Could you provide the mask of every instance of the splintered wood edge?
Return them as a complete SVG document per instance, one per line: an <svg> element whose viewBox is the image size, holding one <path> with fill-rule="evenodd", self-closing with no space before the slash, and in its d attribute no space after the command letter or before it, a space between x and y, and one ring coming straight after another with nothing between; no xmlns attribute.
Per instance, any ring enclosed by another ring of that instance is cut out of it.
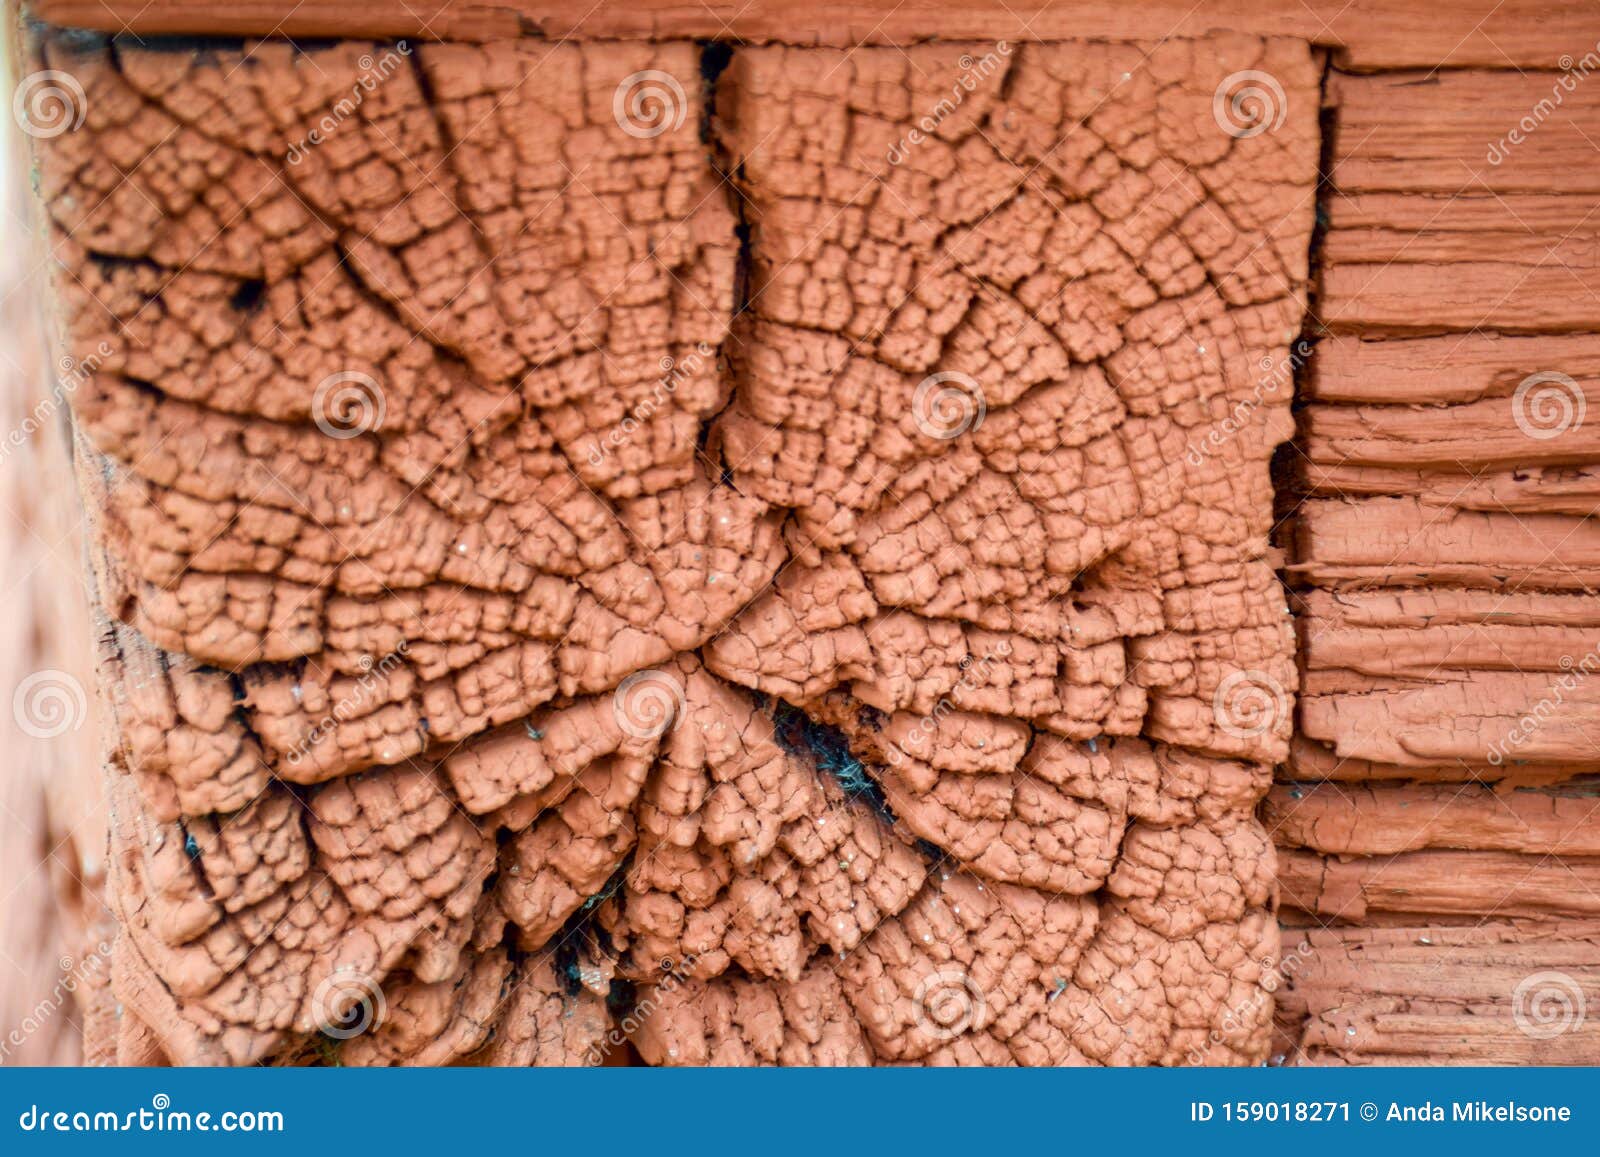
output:
<svg viewBox="0 0 1600 1157"><path fill-rule="evenodd" d="M682 38L819 45L898 44L957 38L1154 40L1229 30L1302 39L1340 51L1340 64L1357 69L1420 67L1559 68L1560 59L1600 51L1600 22L1589 0L1462 0L1445 9L1429 0L1055 0L826 0L798 8L789 0L506 0L498 4L459 0L297 0L239 0L224 6L209 0L30 0L24 14L55 25L137 35L202 34L230 36L363 37L476 40L512 37L653 39Z"/></svg>

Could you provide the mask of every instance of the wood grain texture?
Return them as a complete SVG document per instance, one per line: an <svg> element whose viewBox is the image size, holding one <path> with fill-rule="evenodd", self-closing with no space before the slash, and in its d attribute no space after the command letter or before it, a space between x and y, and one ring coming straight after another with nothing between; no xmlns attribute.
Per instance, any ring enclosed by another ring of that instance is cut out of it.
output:
<svg viewBox="0 0 1600 1157"><path fill-rule="evenodd" d="M522 34L560 38L708 38L810 45L900 44L958 38L1153 40L1225 30L1298 38L1339 49L1342 64L1359 70L1418 67L1555 68L1562 54L1582 55L1600 40L1600 20L1585 0L1455 0L1437 5L1405 0L1224 0L1198 4L1185 0L1151 0L1135 4L1090 0L857 0L798 6L778 0L606 0L595 4L558 0L511 0L494 4L430 0L399 5L376 0L250 0L221 7L205 0L36 0L32 14L55 24L143 34L194 33L237 35L428 37L443 39L484 39Z"/></svg>
<svg viewBox="0 0 1600 1157"><path fill-rule="evenodd" d="M1588 83L1600 62L1578 50L1523 75L1502 68L1331 74L1326 90L1331 112L1316 311L1324 329L1300 382L1297 449L1280 503L1296 503L1290 565L1303 675L1295 740L1262 816L1278 847L1286 962L1299 966L1279 994L1280 1056L1296 1063L1595 1063L1600 1037L1581 1011L1600 998L1600 958L1593 921L1600 903L1600 746L1600 574L1593 515L1600 509L1600 442L1587 404L1600 382L1599 84ZM1297 923L1317 924L1294 947Z"/></svg>
<svg viewBox="0 0 1600 1157"><path fill-rule="evenodd" d="M1331 77L1328 96L1338 110L1331 152L1320 317L1333 330L1373 335L1493 330L1551 334L1600 329L1600 296L1595 287L1600 258L1600 165L1600 85L1587 83L1600 68L1600 55L1561 57L1568 69L1517 74L1478 70Z"/></svg>
<svg viewBox="0 0 1600 1157"><path fill-rule="evenodd" d="M1561 924L1513 919L1504 914L1494 920L1460 928L1413 924L1371 928L1285 929L1286 960L1294 963L1278 993L1280 1025L1286 1026L1277 1057L1315 1064L1454 1064L1503 1065L1592 1063L1600 1048L1600 1026L1591 1013L1600 992L1600 924L1586 920ZM1574 1016L1579 998L1588 1006L1588 1016Z"/></svg>

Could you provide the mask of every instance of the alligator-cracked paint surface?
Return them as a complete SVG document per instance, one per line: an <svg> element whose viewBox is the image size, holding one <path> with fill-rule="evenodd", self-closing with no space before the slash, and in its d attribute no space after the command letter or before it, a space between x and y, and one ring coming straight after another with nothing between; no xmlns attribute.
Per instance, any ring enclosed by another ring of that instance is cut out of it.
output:
<svg viewBox="0 0 1600 1157"><path fill-rule="evenodd" d="M1277 941L1274 849L1254 814L1290 736L1295 646L1272 549L1271 452L1292 433L1288 388L1262 398L1262 367L1284 364L1301 327L1317 174L1317 69L1305 44L1231 36L1147 46L1067 43L834 50L625 44L139 46L47 31L36 51L83 87L85 124L37 144L68 345L113 351L73 396L82 486L96 516L105 686L117 714L109 900L120 922L111 983L122 1014L91 1023L91 1052L127 1061L580 1064L636 1052L651 1063L1254 1063L1267 1055ZM1224 77L1266 70L1283 89L1273 132L1229 131L1218 105Z"/></svg>

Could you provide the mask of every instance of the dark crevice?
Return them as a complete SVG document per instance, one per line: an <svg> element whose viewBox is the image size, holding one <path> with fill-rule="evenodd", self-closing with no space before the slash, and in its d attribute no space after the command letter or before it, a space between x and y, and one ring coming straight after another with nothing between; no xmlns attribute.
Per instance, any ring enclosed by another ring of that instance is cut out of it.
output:
<svg viewBox="0 0 1600 1157"><path fill-rule="evenodd" d="M1293 441L1277 446L1269 463L1273 498L1274 544L1285 550L1286 559L1293 564L1295 512L1307 496L1295 478L1300 457L1298 449L1300 416L1308 404L1301 394L1317 344L1326 334L1318 315L1321 293L1322 258L1329 227L1338 124L1337 109L1331 102L1329 87L1333 72L1331 61L1325 54L1322 61L1318 122L1319 156L1313 228L1308 244L1307 300L1301 329L1288 353L1292 372L1290 406L1298 428ZM1280 570L1279 578L1293 599L1294 581L1292 573Z"/></svg>
<svg viewBox="0 0 1600 1157"><path fill-rule="evenodd" d="M218 35L188 35L174 34L135 36L131 34L118 34L109 38L113 49L131 45L143 52L170 54L188 54L200 63L216 63L220 58L219 53L247 53L251 43L244 38Z"/></svg>
<svg viewBox="0 0 1600 1157"><path fill-rule="evenodd" d="M577 998L586 987L585 974L597 972L593 960L615 959L617 952L607 930L592 920L596 909L583 905L570 916L551 940L552 967L567 998Z"/></svg>
<svg viewBox="0 0 1600 1157"><path fill-rule="evenodd" d="M239 283L230 298L230 305L234 310L246 313L255 313L261 308L264 298L266 286L265 281L260 279L247 279Z"/></svg>
<svg viewBox="0 0 1600 1157"><path fill-rule="evenodd" d="M840 728L817 721L800 708L783 700L773 700L770 705L775 737L784 750L807 759L821 772L831 777L850 797L862 799L891 822L896 822L882 788L863 763L850 749L849 740Z"/></svg>
<svg viewBox="0 0 1600 1157"><path fill-rule="evenodd" d="M749 307L752 260L752 230L742 164L725 143L732 123L730 109L719 107L720 80L732 61L734 47L722 42L704 42L701 46L700 69L704 88L700 138L707 150L712 168L728 190L730 206L736 218L735 233L739 243L734 274L734 317L741 315Z"/></svg>
<svg viewBox="0 0 1600 1157"><path fill-rule="evenodd" d="M210 882L204 866L201 850L195 837L189 830L185 817L180 815L176 822L176 826L183 837L183 855L200 893L207 903L213 904L217 902L216 894Z"/></svg>
<svg viewBox="0 0 1600 1157"><path fill-rule="evenodd" d="M109 278L119 269L148 269L164 274L166 269L150 257L130 257L91 249L86 251L85 256L101 273Z"/></svg>
<svg viewBox="0 0 1600 1157"><path fill-rule="evenodd" d="M1275 448L1269 465L1273 507L1272 544L1283 551L1277 577L1284 590L1294 637L1293 655L1301 690L1294 695L1292 711L1298 714L1298 702L1305 697L1306 674L1301 626L1301 600L1293 567L1298 561L1296 543L1297 512L1308 495L1296 476L1302 457L1297 446L1303 434L1302 415L1309 403L1301 392L1308 379L1310 360L1327 331L1318 317L1325 245L1329 229L1338 129L1338 110L1329 91L1336 64L1330 53L1322 52L1318 116L1319 153L1313 227L1308 243L1306 301L1301 330L1289 350L1292 371L1290 408L1297 429L1291 440ZM1284 782L1287 764L1275 767L1274 782ZM1261 819L1263 800L1255 814ZM1276 899L1270 909L1277 915Z"/></svg>

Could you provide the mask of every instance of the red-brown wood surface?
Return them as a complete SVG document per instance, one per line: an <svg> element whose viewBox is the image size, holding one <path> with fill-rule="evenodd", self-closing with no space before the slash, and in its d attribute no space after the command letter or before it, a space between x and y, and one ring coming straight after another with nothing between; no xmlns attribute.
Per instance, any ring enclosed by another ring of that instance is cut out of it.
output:
<svg viewBox="0 0 1600 1157"><path fill-rule="evenodd" d="M364 0L250 0L222 5L206 0L36 0L32 14L54 23L113 31L247 35L479 38L534 34L549 38L708 38L800 44L895 44L968 38L1153 40L1225 30L1294 37L1341 49L1348 66L1365 69L1413 67L1557 68L1561 56L1581 57L1600 41L1600 13L1586 0L1137 0L830 0L798 6L789 0L553 0L506 0L502 3Z"/></svg>

